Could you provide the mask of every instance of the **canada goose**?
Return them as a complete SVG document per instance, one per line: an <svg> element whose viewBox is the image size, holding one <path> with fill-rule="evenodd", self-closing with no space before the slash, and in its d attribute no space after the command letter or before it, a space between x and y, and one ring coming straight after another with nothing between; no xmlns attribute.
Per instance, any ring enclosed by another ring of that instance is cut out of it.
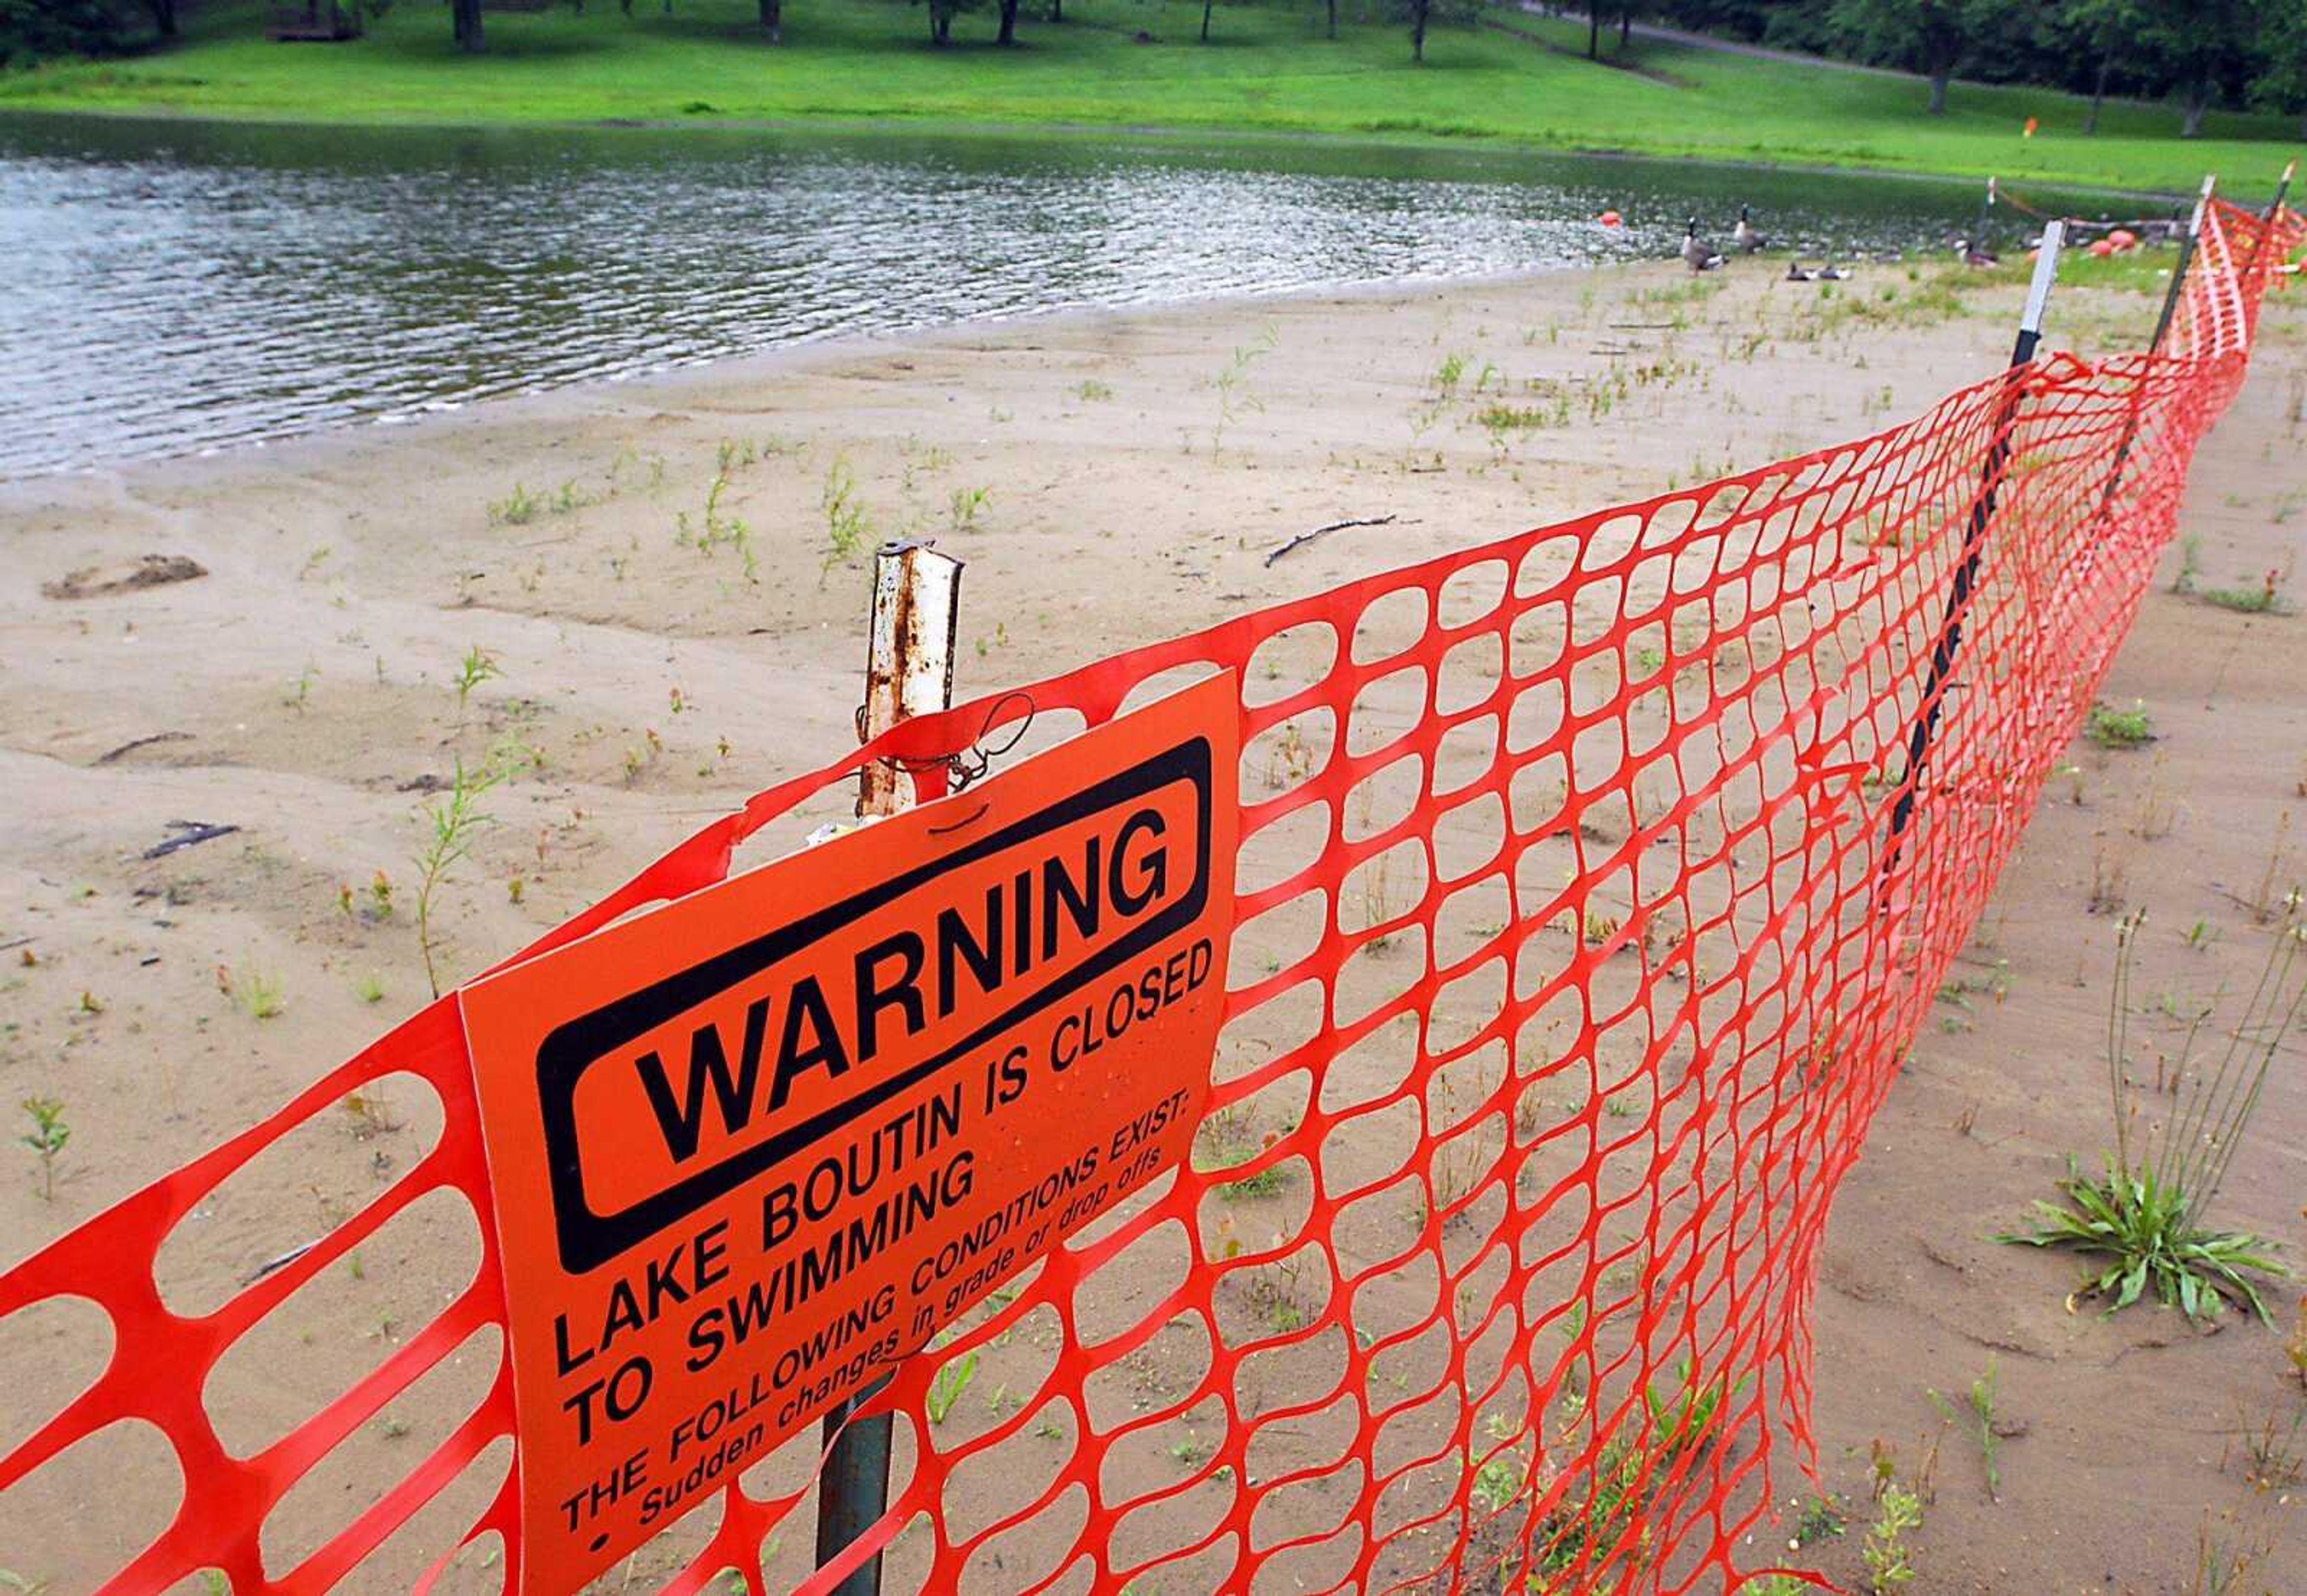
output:
<svg viewBox="0 0 2307 1596"><path fill-rule="evenodd" d="M1685 239L1681 250L1682 258L1694 272L1702 272L1724 266L1725 259L1721 254L1711 252L1708 246L1698 239L1696 233L1696 218L1693 216L1687 219Z"/></svg>
<svg viewBox="0 0 2307 1596"><path fill-rule="evenodd" d="M1745 253L1754 253L1767 246L1770 241L1767 236L1754 227L1751 221L1749 206L1741 205L1738 220L1733 233L1734 242Z"/></svg>
<svg viewBox="0 0 2307 1596"><path fill-rule="evenodd" d="M1979 245L1968 238L1956 238L1952 246L1957 258L1968 266L1977 268L1994 267L1999 264L1999 257L1983 245Z"/></svg>

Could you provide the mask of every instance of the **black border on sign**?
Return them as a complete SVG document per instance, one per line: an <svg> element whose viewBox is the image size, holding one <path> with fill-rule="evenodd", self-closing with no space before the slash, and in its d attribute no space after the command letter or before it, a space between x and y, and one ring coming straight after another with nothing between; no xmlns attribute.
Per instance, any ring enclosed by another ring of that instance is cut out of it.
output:
<svg viewBox="0 0 2307 1596"><path fill-rule="evenodd" d="M1211 742L1196 735L952 853L912 869L562 1024L546 1035L536 1053L537 1084L561 1265L572 1275L587 1273L982 1046L989 1037L1045 1008L1200 917L1208 899L1213 796ZM670 1018L705 1002L864 914L871 913L945 873L1182 779L1193 784L1197 809L1197 844L1190 888L1173 903L1076 967L989 1020L958 1043L868 1085L853 1096L609 1215L596 1214L586 1198L573 1096L580 1077L609 1054Z"/></svg>

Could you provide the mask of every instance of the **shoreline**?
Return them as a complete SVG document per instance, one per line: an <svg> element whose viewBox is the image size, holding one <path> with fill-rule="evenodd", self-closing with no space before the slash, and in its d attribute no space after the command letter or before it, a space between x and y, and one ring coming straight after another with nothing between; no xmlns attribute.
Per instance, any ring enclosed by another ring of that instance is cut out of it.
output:
<svg viewBox="0 0 2307 1596"><path fill-rule="evenodd" d="M999 311L924 325L805 337L759 348L661 365L622 375L594 376L536 390L480 394L408 414L382 412L307 429L197 447L185 451L132 455L107 463L0 477L0 511L12 493L46 484L123 477L144 470L266 458L278 459L301 447L381 440L388 434L423 443L428 431L483 420L516 420L515 411L562 400L583 412L622 395L643 400L657 389L671 401L683 386L767 380L785 369L821 360L871 356L887 346L937 345L980 332L991 337L1026 328L1057 328L1200 311L1248 313L1260 306L1296 305L1316 301L1351 305L1458 289L1471 292L1528 287L1576 274L1617 272L1664 264L1642 256L1619 262L1499 272L1388 278L1353 282L1302 284L1264 291L1224 291L1140 303L1082 303L1025 311ZM552 426L569 417L549 414L528 418Z"/></svg>
<svg viewBox="0 0 2307 1596"><path fill-rule="evenodd" d="M562 133L773 132L891 140L910 138L1016 139L1045 134L1101 135L1152 142L1167 141L1493 156L1538 155L1584 160L1660 160L1736 170L1952 184L2010 175L2008 166L1892 166L1816 160L1775 160L1706 153L1696 146L1667 142L1652 146L1540 142L1505 131L1456 133L1244 127L1221 123L1156 123L1055 119L969 120L895 111L765 117L474 118L391 116L326 118L153 104L117 107L94 103L44 104L40 94L0 95L0 118L13 114L56 121L84 118L115 122L322 132ZM2045 173L2021 173L2019 180L2042 187L2110 198L2178 202L2191 198L2191 190L2102 183ZM2286 146L2269 142L2271 170L2279 168Z"/></svg>

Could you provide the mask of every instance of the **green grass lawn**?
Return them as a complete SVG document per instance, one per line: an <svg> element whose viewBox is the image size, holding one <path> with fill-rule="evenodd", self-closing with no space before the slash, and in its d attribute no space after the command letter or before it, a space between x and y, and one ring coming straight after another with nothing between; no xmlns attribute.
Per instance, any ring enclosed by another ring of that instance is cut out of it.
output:
<svg viewBox="0 0 2307 1596"><path fill-rule="evenodd" d="M987 124L1057 124L1324 134L1394 140L1497 140L1553 148L1960 174L2184 193L2215 169L2235 193L2262 195L2298 140L2290 119L2214 113L2199 140L2180 141L2174 107L2110 104L2097 137L2082 137L2083 100L2043 90L1956 86L1946 115L1929 116L1921 82L1638 42L1627 64L1597 64L1582 59L1583 27L1497 10L1493 26L1437 28L1422 68L1411 64L1406 28L1347 0L1341 39L1325 40L1317 5L1221 7L1210 45L1196 43L1200 6L1159 0L1069 0L1062 25L1025 17L1018 48L995 48L991 11L958 18L951 49L930 49L923 8L886 0L789 0L782 47L762 40L752 0L636 0L633 15L596 0L584 12L489 13L486 56L461 58L452 48L447 8L433 0L399 0L362 40L336 45L273 44L263 38L264 6L221 2L193 10L182 45L133 58L0 74L0 108L148 112L301 122L438 123L820 119ZM2020 137L2028 116L2042 124L2031 142Z"/></svg>

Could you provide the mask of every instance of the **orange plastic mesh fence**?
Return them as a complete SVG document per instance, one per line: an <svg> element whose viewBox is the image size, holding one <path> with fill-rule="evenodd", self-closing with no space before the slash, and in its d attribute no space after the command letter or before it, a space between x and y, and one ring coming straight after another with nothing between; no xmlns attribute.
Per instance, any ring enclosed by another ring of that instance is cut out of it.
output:
<svg viewBox="0 0 2307 1596"><path fill-rule="evenodd" d="M809 1573L817 1437L789 1440L673 1526L677 1592L736 1574L747 1587L819 1589L878 1549L891 1590L1082 1591L1727 1591L1762 1566L1772 1437L1808 1450L1808 1307L1829 1204L1926 1007L2117 647L2174 524L2192 449L2241 383L2262 288L2307 228L2215 204L2166 344L2093 365L2060 354L1952 395L1920 418L1867 438L1358 581L1041 682L999 708L1047 737L1226 669L1240 684L1242 823L1226 1018L1196 1159L1040 1260L895 1375L896 1470L888 1516L831 1571ZM202 1395L217 1361L259 1321L418 1200L444 1194L491 1212L465 1045L453 1000L430 1006L254 1128L68 1234L0 1278L0 1317L59 1296L93 1301L114 1338L104 1372L0 1460L0 1492L116 1421L156 1428L182 1472L174 1521L105 1588L152 1591L215 1567L238 1593L377 1588L372 1555L471 1464L488 1505L467 1531L435 1528L431 1575L519 1588L519 1448L501 1337L485 1394L450 1435L313 1550L268 1561L267 1516L350 1435L504 1316L494 1241L484 1219L476 1276L366 1377L265 1447L228 1447ZM209 1310L164 1301L154 1263L170 1232L236 1169L367 1084L395 1071L421 1077L444 1106L439 1142L366 1207ZM724 877L737 845L880 756L930 760L966 746L988 718L983 702L922 720L713 824L529 954Z"/></svg>

